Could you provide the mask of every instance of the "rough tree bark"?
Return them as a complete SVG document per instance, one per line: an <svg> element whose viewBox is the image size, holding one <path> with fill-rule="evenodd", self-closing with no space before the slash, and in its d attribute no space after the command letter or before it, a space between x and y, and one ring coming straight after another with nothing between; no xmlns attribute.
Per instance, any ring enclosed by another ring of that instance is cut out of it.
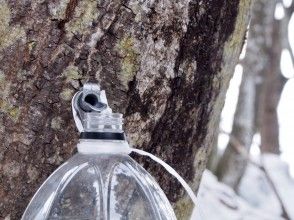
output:
<svg viewBox="0 0 294 220"><path fill-rule="evenodd" d="M73 0L51 1L42 0L26 1L0 0L0 64L1 106L0 195L0 219L19 219L32 195L49 174L73 153L78 136L71 115L70 101L73 94L84 81L98 81L106 91L113 111L125 113L125 125L128 137L133 145L156 154L172 165L190 184L196 192L213 140L216 126L224 101L225 94L242 46L249 18L250 0L216 1L177 1L159 0L155 1L115 0L98 1L94 0ZM173 204L179 219L187 219L192 211L192 205L177 182L159 167L145 160L144 164L155 176Z"/></svg>

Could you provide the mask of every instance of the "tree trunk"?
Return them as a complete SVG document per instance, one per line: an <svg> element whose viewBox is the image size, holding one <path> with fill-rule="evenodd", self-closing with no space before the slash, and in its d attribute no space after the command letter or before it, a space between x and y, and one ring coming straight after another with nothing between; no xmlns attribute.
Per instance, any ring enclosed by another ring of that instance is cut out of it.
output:
<svg viewBox="0 0 294 220"><path fill-rule="evenodd" d="M212 173L216 173L218 165L219 159L220 155L219 157L218 142L218 137L214 138L214 142L212 143L210 152L206 166L206 169L209 169ZM214 132L219 133L219 125ZM221 123L219 121L218 125Z"/></svg>
<svg viewBox="0 0 294 220"><path fill-rule="evenodd" d="M276 4L274 0L270 1L264 0L257 0L254 4L248 37L245 58L241 62L243 69L242 81L240 87L238 101L234 118L233 126L231 134L232 136L220 161L218 166L217 173L218 178L223 182L229 185L235 189L237 188L246 168L247 163L247 159L238 153L233 145L234 141L231 139L237 139L249 152L252 142L253 136L256 131L255 121L256 107L259 103L256 104L256 97L260 95L256 91L256 85L261 85L260 79L263 72L267 67L268 64L265 58L268 56L266 46L268 38L267 33L268 28L272 25L271 23Z"/></svg>
<svg viewBox="0 0 294 220"><path fill-rule="evenodd" d="M70 157L74 150L78 135L72 118L70 101L74 93L85 81L98 81L106 91L113 111L125 113L125 126L128 137L132 145L158 155L175 168L190 184L196 192L209 154L228 85L239 56L249 18L250 1L245 0L219 1L171 1L163 0L153 1L115 0L96 1L92 0L34 1L10 1L0 0L0 62L1 110L0 197L0 218L9 219L19 219L30 199L40 185L56 167ZM173 204L179 219L189 219L193 206L178 183L160 168L145 159L143 165L155 176Z"/></svg>
<svg viewBox="0 0 294 220"><path fill-rule="evenodd" d="M233 125L232 136L238 140L249 151L254 133L260 133L261 139L261 153L272 153L279 154L280 150L279 141L279 127L277 113L277 108L285 82L285 78L281 75L280 62L281 54L283 49L289 49L288 26L294 7L294 3L287 9L285 9L285 17L281 20L276 20L274 16L276 5L279 1L258 0L254 4L245 59L241 61L244 70L238 103ZM224 182L236 189L244 173L247 164L247 160L237 153L230 142L219 164L218 171L218 177Z"/></svg>
<svg viewBox="0 0 294 220"><path fill-rule="evenodd" d="M242 80L240 87L240 92L234 119L233 126L230 139L227 147L219 162L217 170L217 175L220 180L235 189L236 189L245 171L247 163L247 159L240 155L235 148L232 138L236 138L243 146L246 146L248 151L249 151L252 141L254 133L254 110L255 88L255 80L254 71L248 71L249 68L244 68ZM254 55L250 58L245 58L246 63L252 62L249 60L254 57ZM246 57L250 56L251 53L247 53ZM249 40L248 45L251 44Z"/></svg>
<svg viewBox="0 0 294 220"><path fill-rule="evenodd" d="M261 138L261 142L260 149L261 153L269 153L278 154L280 153L279 136L279 127L277 109L282 91L286 82L286 78L282 75L280 65L281 58L281 54L283 49L287 49L286 47L288 40L287 30L291 15L287 13L282 20L276 20L274 17L274 9L271 15L271 25L268 27L266 40L267 44L265 45L266 57L266 68L262 72L260 76L262 83L260 86L260 94L257 100L257 123L260 133ZM294 4L292 3L292 9Z"/></svg>

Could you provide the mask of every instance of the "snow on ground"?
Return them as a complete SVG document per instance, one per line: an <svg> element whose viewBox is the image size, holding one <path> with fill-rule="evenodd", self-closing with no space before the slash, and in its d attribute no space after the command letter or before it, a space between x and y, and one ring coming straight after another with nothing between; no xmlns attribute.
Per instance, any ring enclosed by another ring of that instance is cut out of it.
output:
<svg viewBox="0 0 294 220"><path fill-rule="evenodd" d="M222 183L218 182L217 178L208 170L205 171L203 176L198 195L198 207L195 208L191 218L191 220L280 220L284 219L280 217L281 211L280 205L267 180L262 172L257 168L251 165L249 165L240 185L239 196L229 187ZM294 182L289 175L288 166L277 157L279 156L269 155L262 156L263 164L264 164L276 186L282 198L287 209L288 214L294 219Z"/></svg>
<svg viewBox="0 0 294 220"><path fill-rule="evenodd" d="M255 207L262 210L272 213L276 215L280 215L281 211L280 203L278 201L273 191L264 174L259 170L251 165L249 165L247 169L244 177L241 182L239 190L240 197L241 196ZM294 181L291 177L289 173L289 168L287 164L281 160L279 156L275 155L267 154L268 155L263 155L260 159L274 183L288 213L293 220L294 218Z"/></svg>

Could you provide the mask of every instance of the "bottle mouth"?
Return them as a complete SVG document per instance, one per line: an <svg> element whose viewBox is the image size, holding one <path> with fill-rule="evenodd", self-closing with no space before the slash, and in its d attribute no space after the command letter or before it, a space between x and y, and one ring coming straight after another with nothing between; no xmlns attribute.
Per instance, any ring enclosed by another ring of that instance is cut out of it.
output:
<svg viewBox="0 0 294 220"><path fill-rule="evenodd" d="M81 134L79 139L98 140L125 140L125 137L122 126L123 124L123 115L119 113L112 113L112 111L108 104L105 92L104 90L100 90L100 86L96 84L86 83L80 91L76 93L72 100L72 105L73 115L78 129Z"/></svg>
<svg viewBox="0 0 294 220"><path fill-rule="evenodd" d="M107 108L107 106L106 104L101 102L100 95L99 93L90 91L85 91L81 93L80 94L78 100L78 104L81 109L85 112L101 112Z"/></svg>
<svg viewBox="0 0 294 220"><path fill-rule="evenodd" d="M90 105L94 106L99 105L99 102L97 96L94 94L88 94L85 98L84 96L84 101Z"/></svg>

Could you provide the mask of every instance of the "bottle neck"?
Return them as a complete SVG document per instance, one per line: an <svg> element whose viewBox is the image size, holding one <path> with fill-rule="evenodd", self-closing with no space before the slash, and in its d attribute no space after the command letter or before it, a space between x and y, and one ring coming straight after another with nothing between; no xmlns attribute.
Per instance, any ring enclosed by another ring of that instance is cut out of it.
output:
<svg viewBox="0 0 294 220"><path fill-rule="evenodd" d="M98 132L117 133L123 133L122 125L123 123L123 119L122 114L118 113L105 113L92 112L88 113L85 113L82 122L84 131L82 132Z"/></svg>
<svg viewBox="0 0 294 220"><path fill-rule="evenodd" d="M122 128L122 120L123 122L122 114L116 113L102 113L93 112L89 113L85 113L84 116L82 123L83 123L83 130L80 135L80 139L106 140L116 140L121 141L125 140L125 136L123 131Z"/></svg>
<svg viewBox="0 0 294 220"><path fill-rule="evenodd" d="M80 139L77 147L79 153L88 154L99 154L103 153L112 154L130 154L130 148L129 146L122 128L123 121L122 114L116 113L108 113L88 112L90 113L85 113L82 122L83 126L83 130L80 135Z"/></svg>

